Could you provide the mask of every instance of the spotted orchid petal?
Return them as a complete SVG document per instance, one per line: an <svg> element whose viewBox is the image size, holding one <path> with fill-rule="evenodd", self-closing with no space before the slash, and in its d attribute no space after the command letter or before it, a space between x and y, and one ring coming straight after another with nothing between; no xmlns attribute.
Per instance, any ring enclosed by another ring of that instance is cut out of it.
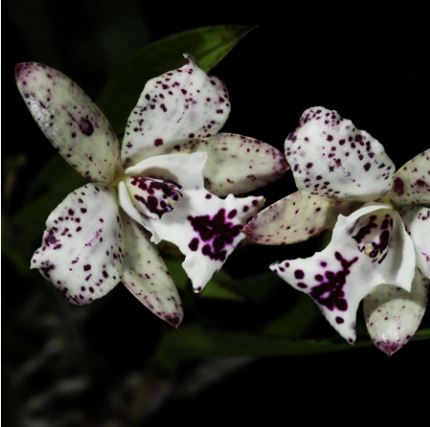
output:
<svg viewBox="0 0 430 427"><path fill-rule="evenodd" d="M122 215L124 231L124 269L122 277L122 281L129 291L143 304L156 315L174 327L178 327L182 321L183 315L182 306L178 292L165 264L154 245L149 242L146 237L144 232L136 222L129 219L126 215Z"/></svg>
<svg viewBox="0 0 430 427"><path fill-rule="evenodd" d="M357 308L361 300L380 284L390 284L402 287L409 292L415 269L415 255L411 239L405 230L399 214L386 204L371 204L358 209L348 216L339 215L338 219L334 228L330 244L322 251L309 258L303 259L288 260L272 265L270 268L293 287L311 296L331 325L347 340L352 343L356 339L355 325Z"/></svg>
<svg viewBox="0 0 430 427"><path fill-rule="evenodd" d="M393 188L390 194L390 198L398 205L409 205L430 204L430 149L428 149L423 152L409 161L398 170L395 174Z"/></svg>
<svg viewBox="0 0 430 427"><path fill-rule="evenodd" d="M240 135L228 133L221 133L208 138L190 140L174 146L172 151L185 153L200 152L206 152L208 156L204 171L206 189L219 196L224 196L231 193L236 194L246 193L266 185L280 178L288 169L288 165L283 154L272 146L256 139Z"/></svg>
<svg viewBox="0 0 430 427"><path fill-rule="evenodd" d="M287 160L290 165L298 189L316 195L368 201L377 199L389 191L393 181L394 165L385 152L383 146L375 139L365 131L358 130L350 120L342 119L336 111L328 110L323 107L313 107L306 110L301 117L298 128L289 135L285 142L285 152Z"/></svg>
<svg viewBox="0 0 430 427"><path fill-rule="evenodd" d="M109 187L99 184L88 184L69 194L55 209L48 218L41 246L35 252L31 261L31 268L37 268L45 278L52 282L70 302L80 305L89 303L105 295L121 280L123 251L122 232L118 206L115 196Z"/></svg>
<svg viewBox="0 0 430 427"><path fill-rule="evenodd" d="M62 73L45 65L37 63L21 63L16 66L16 80L18 88L35 121L47 137L68 163L86 178L99 182L110 183L121 168L119 153L119 145L116 137L106 118L100 110L90 99L79 86Z"/></svg>
<svg viewBox="0 0 430 427"><path fill-rule="evenodd" d="M207 74L187 55L187 64L177 69L166 73L147 82L139 99L128 120L122 146L122 159L126 166L138 163L142 159L163 153L167 145L172 147L177 143L186 139L201 138L214 135L219 131L227 119L230 111L230 106L227 90L221 81L217 78Z"/></svg>
<svg viewBox="0 0 430 427"><path fill-rule="evenodd" d="M124 182L119 183L119 196L120 204L126 213L153 234L151 239L154 243L158 243L162 240L168 241L176 245L185 256L184 269L192 281L194 291L198 292L202 290L214 273L220 269L227 258L245 236L241 231L244 224L261 206L264 200L260 197L235 198L232 194L222 199L207 191L203 185L203 171L207 157L206 153L197 152L190 154L173 154L155 157L144 160L133 168L127 169L126 173L138 173L147 176L149 170L154 173L159 172L155 176L160 180L160 171L170 171L167 178L171 179L171 171L177 174L174 181L180 188L181 196L176 202L173 209L165 212L158 218L144 215L137 208L135 198L137 189L130 191L130 187ZM168 167L169 159L173 163ZM193 174L195 179L189 179ZM187 166L184 159L188 159ZM147 168L141 165L152 166ZM181 172L179 166L183 166ZM172 167L177 164L178 168ZM154 164L158 162L158 167Z"/></svg>
<svg viewBox="0 0 430 427"><path fill-rule="evenodd" d="M430 208L422 207L405 207L400 210L406 229L409 233L414 244L416 256L417 266L426 277L430 279Z"/></svg>
<svg viewBox="0 0 430 427"><path fill-rule="evenodd" d="M429 280L417 270L412 285L411 292L407 292L398 287L387 285L382 285L373 290L371 294L366 297L363 302L363 307L367 328L373 341L378 348L389 356L393 354L405 345L415 333L419 326L424 315L428 297Z"/></svg>
<svg viewBox="0 0 430 427"><path fill-rule="evenodd" d="M322 231L333 228L339 213L346 214L350 213L356 207L354 202L343 201L336 199L323 196L313 195L299 191L284 197L260 212L245 226L244 231L248 238L252 241L261 244L271 245L290 244L304 241L321 233Z"/></svg>

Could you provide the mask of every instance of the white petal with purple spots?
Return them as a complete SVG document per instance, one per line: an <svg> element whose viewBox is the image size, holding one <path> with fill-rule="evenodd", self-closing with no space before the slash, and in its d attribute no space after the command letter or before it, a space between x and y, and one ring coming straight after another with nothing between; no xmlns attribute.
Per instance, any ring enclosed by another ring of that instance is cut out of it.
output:
<svg viewBox="0 0 430 427"><path fill-rule="evenodd" d="M123 251L122 233L118 205L114 195L109 187L97 184L88 184L69 194L48 217L41 247L34 254L31 261L31 268L38 268L43 276L54 284L70 302L77 304L87 304L105 295L121 280Z"/></svg>
<svg viewBox="0 0 430 427"><path fill-rule="evenodd" d="M119 144L111 127L106 118L100 110L90 99L79 86L62 73L45 65L36 63L21 63L16 66L16 81L19 90L34 119L50 141L68 163L86 178L99 182L110 183L116 174L122 169L119 154Z"/></svg>
<svg viewBox="0 0 430 427"><path fill-rule="evenodd" d="M201 291L215 272L219 270L238 244L245 236L241 231L246 221L258 211L264 201L263 197L254 197L236 198L231 194L225 199L221 199L204 189L190 190L183 190L183 196L177 203L172 211L164 214L161 218L156 220L140 215L130 200L131 199L124 184L119 187L120 203L125 212L152 233L151 239L155 244L163 240L174 243L186 257L183 266L192 283L195 292Z"/></svg>
<svg viewBox="0 0 430 427"><path fill-rule="evenodd" d="M417 266L426 277L430 279L430 208L422 207L405 207L400 210L406 229L410 235L414 244L417 262Z"/></svg>
<svg viewBox="0 0 430 427"><path fill-rule="evenodd" d="M156 315L174 327L178 327L182 321L183 315L182 306L178 292L163 260L160 256L156 248L147 239L143 230L133 221L129 219L126 215L122 215L124 231L124 271L122 277L122 281L129 291L143 304Z"/></svg>
<svg viewBox="0 0 430 427"><path fill-rule="evenodd" d="M385 152L383 146L375 139L365 131L358 130L350 120L342 119L336 111L328 110L323 107L311 107L302 114L298 128L289 135L285 142L285 154L294 176L297 188L312 194L366 201L375 200L389 191L393 183L394 165Z"/></svg>
<svg viewBox="0 0 430 427"><path fill-rule="evenodd" d="M410 290L415 270L415 256L412 241L404 229L400 216L387 204L369 204L347 216L340 215L334 228L330 244L322 251L309 258L284 261L270 266L276 273L293 287L311 296L331 325L349 342L354 342L356 337L355 326L357 309L361 300L380 284L390 284L402 287L406 291Z"/></svg>
<svg viewBox="0 0 430 427"><path fill-rule="evenodd" d="M430 204L430 149L428 149L423 152L409 161L395 172L393 188L390 197L396 204L405 205Z"/></svg>
<svg viewBox="0 0 430 427"><path fill-rule="evenodd" d="M121 153L124 164L128 166L148 157L163 153L166 145L172 146L182 140L212 136L219 131L227 119L230 111L230 105L227 90L221 81L217 78L206 74L203 70L199 68L191 58L187 56L188 62L180 68L166 73L147 82L136 106L131 113L127 123Z"/></svg>
<svg viewBox="0 0 430 427"><path fill-rule="evenodd" d="M272 146L256 139L240 135L228 133L221 133L208 138L199 140L195 139L174 146L173 151L186 153L201 152L207 152L208 158L204 171L205 185L208 190L219 196L224 196L230 193L239 194L249 192L268 184L280 178L288 169L288 165L283 154Z"/></svg>
<svg viewBox="0 0 430 427"><path fill-rule="evenodd" d="M378 348L389 356L393 354L405 345L415 333L419 326L424 315L428 297L429 280L417 270L412 285L411 292L407 292L398 287L387 285L382 285L378 287L369 295L364 299L363 304L364 315L366 320L366 326L373 341Z"/></svg>
<svg viewBox="0 0 430 427"><path fill-rule="evenodd" d="M321 196L313 195L300 191L289 195L271 205L260 212L248 223L244 229L245 233L249 239L256 243L269 245L276 244L290 244L304 241L312 237L317 235L323 231L332 228L336 222L339 213L346 214L351 212L354 208L355 202L345 202L337 199Z"/></svg>

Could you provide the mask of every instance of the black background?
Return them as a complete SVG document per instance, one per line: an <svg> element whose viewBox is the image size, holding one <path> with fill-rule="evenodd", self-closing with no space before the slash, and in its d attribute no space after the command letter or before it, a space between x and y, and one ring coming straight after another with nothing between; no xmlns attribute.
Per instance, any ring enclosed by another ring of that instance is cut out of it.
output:
<svg viewBox="0 0 430 427"><path fill-rule="evenodd" d="M335 109L380 140L397 167L429 146L429 71L425 61L428 54L428 32L422 22L423 11L389 8L378 14L374 8L359 6L332 8L305 5L301 10L288 4L277 10L263 4L250 11L250 4L225 7L218 3L168 5L162 2L141 2L137 9L145 26L147 40L154 40L176 32L199 26L226 23L249 24L260 23L260 27L245 39L213 72L228 84L233 110L225 129L259 138L281 149L286 134L295 126L302 111L313 104ZM377 412L368 421L380 416L388 421L395 412L413 415L428 392L430 350L428 342L411 343L389 360L374 348L320 356L267 358L257 361L191 400L171 400L147 424L155 426L173 422L200 425L210 422L236 423L263 422L268 425L293 423L293 417L299 417L300 421L341 422L345 408L351 417L368 414L371 408ZM25 152L28 159L18 178L18 185L24 185L53 152L29 115L15 87L13 73L14 63L29 60L43 62L60 69L77 81L92 96L96 96L110 68L121 56L112 55L108 61L93 44L101 25L97 13L103 2L46 2L56 19L49 22L32 20L27 11L26 1L20 2L19 13L11 13L11 0L3 6L3 159ZM122 331L119 325L138 316L117 291L118 304L108 303L115 311L104 330L90 324L85 333L107 352L107 365L111 373L124 369L124 363L137 364L135 356L122 354L117 345L133 353L133 345L126 341L136 334ZM8 329L8 312L19 310L21 293L30 285L21 283L7 262L3 265L3 328ZM294 188L291 177L286 177L267 192L269 202L292 192ZM40 27L49 24L52 41L41 45L27 33L37 34ZM263 271L269 257L251 254L253 269ZM20 206L19 191L7 206L9 216ZM239 259L243 264L228 267L233 271L249 268L249 259ZM90 405L103 409L103 393L98 400L96 392ZM149 315L138 320L155 327L156 321ZM133 46L124 46L124 55L139 47L139 41ZM137 355L151 345L139 342ZM118 20L123 17L122 4L118 2ZM7 346L3 346L4 358L10 357ZM75 41L84 41L77 47Z"/></svg>

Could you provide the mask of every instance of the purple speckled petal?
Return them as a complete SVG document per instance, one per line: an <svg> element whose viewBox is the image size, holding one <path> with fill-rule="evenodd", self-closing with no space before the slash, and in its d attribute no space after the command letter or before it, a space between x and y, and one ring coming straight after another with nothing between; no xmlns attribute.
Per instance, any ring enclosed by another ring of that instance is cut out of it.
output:
<svg viewBox="0 0 430 427"><path fill-rule="evenodd" d="M105 295L120 281L122 272L122 232L118 206L114 195L109 187L99 184L88 184L69 194L48 217L41 245L34 254L31 261L31 268L37 268L45 278L53 283L71 303L81 305L90 303L94 300Z"/></svg>
<svg viewBox="0 0 430 427"><path fill-rule="evenodd" d="M16 81L19 90L34 119L50 141L68 163L86 178L99 182L110 183L117 172L121 170L118 141L111 127L106 118L97 106L93 103L79 86L62 73L45 65L37 63L21 63L16 66Z"/></svg>
<svg viewBox="0 0 430 427"><path fill-rule="evenodd" d="M183 196L177 203L172 211L164 214L160 219L154 219L140 215L130 200L125 183L119 183L119 195L120 203L125 212L152 233L151 240L155 243L165 240L175 244L185 256L183 264L184 269L190 278L195 292L201 291L215 272L219 270L238 244L245 236L241 231L244 223L258 211L265 199L258 197L235 198L232 194L225 199L221 199L202 188L200 189L183 189Z"/></svg>
<svg viewBox="0 0 430 427"><path fill-rule="evenodd" d="M415 249L417 266L426 277L430 279L430 208L422 207L405 207L400 210L406 229L410 235L414 244Z"/></svg>
<svg viewBox="0 0 430 427"><path fill-rule="evenodd" d="M123 214L122 216L124 231L124 271L122 277L122 281L129 291L143 304L156 315L174 327L178 327L182 321L183 315L182 306L178 292L163 260L160 256L156 248L147 239L143 231L138 224Z"/></svg>
<svg viewBox="0 0 430 427"><path fill-rule="evenodd" d="M353 211L357 207L355 202L349 202L323 196L313 195L299 191L283 198L263 210L256 216L245 226L244 231L248 238L252 241L261 244L271 245L290 244L304 241L319 234L322 231L333 228L339 213L347 214Z"/></svg>
<svg viewBox="0 0 430 427"><path fill-rule="evenodd" d="M429 280L417 270L412 285L411 292L407 292L400 288L388 285L382 285L378 287L369 295L363 300L363 307L367 328L374 344L389 356L393 354L405 345L415 333L419 326L424 315L428 297Z"/></svg>
<svg viewBox="0 0 430 427"><path fill-rule="evenodd" d="M185 65L178 69L166 73L147 82L136 106L133 110L128 120L122 146L122 158L126 167L135 164L145 158L164 153L165 146L173 144L186 139L200 138L214 135L219 131L227 119L230 111L230 105L227 90L223 84L218 78L208 75L196 65L190 57L186 56L188 61Z"/></svg>
<svg viewBox="0 0 430 427"><path fill-rule="evenodd" d="M395 174L393 188L390 194L390 197L394 203L401 205L409 205L430 204L430 149L428 149L423 152L409 161L398 170Z"/></svg>
<svg viewBox="0 0 430 427"><path fill-rule="evenodd" d="M293 287L311 296L331 325L349 342L354 342L356 337L355 326L357 309L361 300L380 284L393 284L409 291L415 270L415 255L412 241L405 230L399 214L386 204L372 204L362 207L347 217L340 214L333 230L332 239L329 245L322 251L309 258L283 261L272 265L270 268Z"/></svg>
<svg viewBox="0 0 430 427"><path fill-rule="evenodd" d="M328 110L323 107L312 107L305 111L301 117L299 126L288 136L285 142L285 151L287 160L292 170L298 189L314 194L332 197L345 198L366 201L375 200L389 191L393 183L394 165L385 152L383 146L367 132L356 129L354 125L350 120L342 119L336 111Z"/></svg>
<svg viewBox="0 0 430 427"><path fill-rule="evenodd" d="M191 140L174 146L173 151L188 153L197 152L206 152L209 156L204 171L205 185L208 190L219 196L224 196L228 194L240 194L252 191L278 179L289 169L283 153L270 145L252 138L229 133L221 133L209 138L197 140Z"/></svg>

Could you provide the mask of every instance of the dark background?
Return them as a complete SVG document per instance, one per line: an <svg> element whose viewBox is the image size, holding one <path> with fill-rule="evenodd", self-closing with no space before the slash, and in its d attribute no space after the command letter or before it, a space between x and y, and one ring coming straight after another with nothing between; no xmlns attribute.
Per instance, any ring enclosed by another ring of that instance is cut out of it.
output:
<svg viewBox="0 0 430 427"><path fill-rule="evenodd" d="M28 60L42 62L58 68L70 76L95 98L113 67L144 44L179 31L211 24L260 24L213 72L228 84L233 110L225 129L259 138L281 149L286 135L295 126L302 111L313 104L335 109L380 140L398 167L428 147L429 97L429 75L425 60L428 55L428 33L422 23L420 10L390 9L379 16L374 9L315 9L309 4L302 11L287 5L277 12L261 5L253 11L248 4L235 12L219 3L203 3L194 8L184 3L173 6L162 3L125 0L120 2L80 1L70 2L9 0L3 3L3 207L6 223L24 204L22 192L54 152L31 118L15 87L13 73L15 63ZM3 261L3 418L5 425L35 425L38 416L47 426L74 425L107 425L106 420L128 419L117 400L134 398L117 394L130 392L121 381L132 374L145 372L156 342L165 327L119 287L78 320L74 307L66 308L55 292L34 272L23 275L7 257ZM146 421L145 425L156 426L174 422L200 426L208 421L244 423L261 420L270 425L300 416L301 420L340 421L342 409L365 416L370 408L377 407L376 414L388 420L395 411L414 412L428 391L430 348L428 341L410 343L390 360L372 347L325 355L266 358L232 362L231 372L198 392L172 394ZM207 312L218 323L237 330L252 330L259 320L283 308L284 302L294 294L282 286L265 303L236 308L217 302L197 303L193 316L204 319ZM232 257L225 268L237 277L262 272L277 254L295 256L299 253L310 255L315 248L313 242L293 248L248 249ZM291 176L263 191L271 202L295 190ZM54 339L52 354L43 363L35 356L56 333L66 335L66 345L56 352ZM69 392L56 392L55 386L62 377L77 378L91 378L85 387L76 381ZM183 383L196 366L191 363L177 375ZM279 19L261 23L268 14L275 14ZM37 416L22 421L27 412ZM158 389L148 389L152 399ZM74 417L75 412L84 412L84 417Z"/></svg>

